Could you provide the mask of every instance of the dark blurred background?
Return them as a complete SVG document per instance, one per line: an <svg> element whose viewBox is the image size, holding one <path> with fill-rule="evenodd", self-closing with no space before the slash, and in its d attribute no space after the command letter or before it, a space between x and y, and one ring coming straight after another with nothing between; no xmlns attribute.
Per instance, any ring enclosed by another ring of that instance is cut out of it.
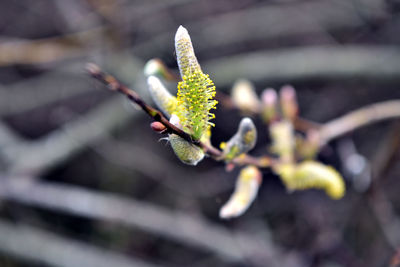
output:
<svg viewBox="0 0 400 267"><path fill-rule="evenodd" d="M218 211L232 191L239 168L227 174L222 164L207 158L196 167L185 166L176 158L168 144L149 128L150 119L142 112L134 108L121 96L110 93L85 73L85 63L94 62L137 91L144 99L148 99L143 69L145 62L156 56L176 71L173 37L179 25L185 26L190 33L197 56L205 72L210 74L219 90L228 93L236 79L245 78L255 83L258 93L268 87L279 88L286 83L296 87L302 117L322 123L368 104L400 97L400 1L394 0L203 0L138 1L118 0L0 0L0 266L114 266L317 266L330 267L353 266L399 266L400 255L395 254L400 245L399 143L400 129L398 120L380 122L330 142L320 153L319 160L337 168L345 177L348 192L342 200L330 200L323 192L315 190L287 193L277 176L267 169L263 171L263 183L257 199L243 216L229 221L219 220ZM242 116L239 111L220 107L217 111L212 141L216 146L234 133ZM259 130L258 144L251 154L262 155L268 143L267 132L260 119L254 118ZM171 90L177 85L169 83Z"/></svg>

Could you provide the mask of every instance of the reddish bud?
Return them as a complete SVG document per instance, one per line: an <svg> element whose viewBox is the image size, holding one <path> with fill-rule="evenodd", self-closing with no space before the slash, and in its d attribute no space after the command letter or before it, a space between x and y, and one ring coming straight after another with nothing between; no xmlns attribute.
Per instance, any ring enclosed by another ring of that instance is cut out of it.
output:
<svg viewBox="0 0 400 267"><path fill-rule="evenodd" d="M234 171L233 170L235 167L236 166L232 163L228 163L227 165L226 163L225 170L228 172Z"/></svg>
<svg viewBox="0 0 400 267"><path fill-rule="evenodd" d="M285 118L289 120L294 120L296 117L298 113L298 105L296 96L296 92L294 88L292 86L286 85L281 88L280 94L281 106L282 112Z"/></svg>
<svg viewBox="0 0 400 267"><path fill-rule="evenodd" d="M159 133L161 133L165 131L166 129L166 128L161 122L155 121L156 122L152 122L150 125L152 129L153 130Z"/></svg>

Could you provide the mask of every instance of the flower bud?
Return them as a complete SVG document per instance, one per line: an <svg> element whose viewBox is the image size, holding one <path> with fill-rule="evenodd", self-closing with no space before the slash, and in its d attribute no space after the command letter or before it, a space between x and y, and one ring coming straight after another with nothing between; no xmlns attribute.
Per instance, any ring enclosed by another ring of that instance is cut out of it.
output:
<svg viewBox="0 0 400 267"><path fill-rule="evenodd" d="M175 134L169 134L168 139L176 155L183 163L194 166L204 158L204 151L199 147L187 141L181 137ZM170 119L170 123L174 125L179 128L183 127L180 123L178 116L173 113Z"/></svg>
<svg viewBox="0 0 400 267"><path fill-rule="evenodd" d="M201 72L201 68L199 64L195 55L193 47L190 36L187 30L183 26L179 26L175 36L175 47L178 65L182 77L185 75L195 72Z"/></svg>
<svg viewBox="0 0 400 267"><path fill-rule="evenodd" d="M246 80L240 80L235 83L233 87L231 96L234 103L236 107L245 112L257 113L259 110L261 105L257 95L254 88L253 84Z"/></svg>
<svg viewBox="0 0 400 267"><path fill-rule="evenodd" d="M256 143L257 137L257 131L255 126L253 122L250 118L247 117L242 119L240 123L237 131L235 135L224 145L223 150L224 160L229 161L233 159L241 154L246 153L252 149L253 149Z"/></svg>
<svg viewBox="0 0 400 267"><path fill-rule="evenodd" d="M271 138L272 139L271 152L278 154L282 160L287 162L293 160L293 154L295 143L293 132L293 126L291 122L285 120L277 122L270 125L269 129Z"/></svg>
<svg viewBox="0 0 400 267"><path fill-rule="evenodd" d="M169 117L177 108L177 98L170 94L170 93L164 86L160 80L155 76L149 76L147 80L148 85L148 89L153 100L161 111Z"/></svg>
<svg viewBox="0 0 400 267"><path fill-rule="evenodd" d="M253 166L248 166L242 169L236 182L235 189L233 193L228 201L220 210L219 216L224 219L228 219L242 215L249 207L252 203L257 195L259 187L261 183L262 179L262 175L260 171L257 167Z"/></svg>
<svg viewBox="0 0 400 267"><path fill-rule="evenodd" d="M298 111L298 105L296 96L296 92L294 88L291 86L287 85L282 87L280 93L280 97L282 113L284 117L285 118L291 121L292 121L297 117Z"/></svg>
<svg viewBox="0 0 400 267"><path fill-rule="evenodd" d="M161 133L165 131L166 129L165 124L164 126L161 122L155 121L154 123L153 121L150 125L150 126L152 129L153 130L156 132Z"/></svg>
<svg viewBox="0 0 400 267"><path fill-rule="evenodd" d="M177 109L177 115L180 119L183 126L183 130L192 136L193 140L200 140L210 127L215 125L209 121L215 118L215 115L210 111L216 108L217 101L213 99L216 93L214 84L208 74L204 74L201 69L194 52L190 37L187 31L184 27L180 26L177 31L175 37L175 46L178 64L180 71L182 80L178 84L177 101L179 109Z"/></svg>
<svg viewBox="0 0 400 267"><path fill-rule="evenodd" d="M264 121L269 123L277 119L278 114L277 109L277 94L275 90L271 88L268 88L263 91L261 96L262 102L262 117Z"/></svg>
<svg viewBox="0 0 400 267"><path fill-rule="evenodd" d="M167 137L176 155L182 162L186 164L195 166L196 165L204 158L204 151L199 147L195 145L190 143L176 134L171 134Z"/></svg>
<svg viewBox="0 0 400 267"><path fill-rule="evenodd" d="M277 168L277 172L280 176L287 188L292 191L295 190L301 190L313 188L326 190L325 191L327 195L334 199L341 199L345 193L345 184L342 177L333 167L325 165L315 161L305 161L297 165L283 164Z"/></svg>

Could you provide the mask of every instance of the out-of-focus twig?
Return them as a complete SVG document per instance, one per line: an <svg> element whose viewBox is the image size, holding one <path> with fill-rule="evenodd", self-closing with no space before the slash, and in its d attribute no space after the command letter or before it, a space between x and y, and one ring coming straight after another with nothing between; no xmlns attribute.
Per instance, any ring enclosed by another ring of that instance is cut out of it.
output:
<svg viewBox="0 0 400 267"><path fill-rule="evenodd" d="M22 137L21 137L9 127L4 123L0 121L0 159L1 159L0 163L4 163L4 165L7 165L8 158L9 159L6 151L11 147L15 146L19 143L24 141ZM3 168L2 164L0 164L0 168Z"/></svg>
<svg viewBox="0 0 400 267"><path fill-rule="evenodd" d="M395 121L397 122L393 122L385 135L381 140L382 140L380 144L375 147L379 148L375 151L374 156L372 163L373 178L373 182L381 181L385 179L385 175L390 167L395 163L396 155L399 151L400 145L400 121Z"/></svg>
<svg viewBox="0 0 400 267"><path fill-rule="evenodd" d="M317 46L313 47L309 47L262 52L256 52L216 59L204 62L202 66L208 73L212 73L214 82L218 86L230 86L233 81L240 77L244 77L252 81L280 81L289 82L296 81L330 79L335 80L342 79L353 80L357 78L365 80L370 80L383 82L388 81L398 81L400 78L400 49L392 46Z"/></svg>
<svg viewBox="0 0 400 267"><path fill-rule="evenodd" d="M223 170L218 168L218 170L213 169L207 172L195 173L191 173L189 181L187 178L187 173L180 164L171 168L175 162L171 161L160 155L157 150L147 147L146 148L126 142L114 140L111 138L106 138L108 139L92 148L107 161L111 163L142 174L155 180L171 190L185 197L193 198L198 197L210 197L227 190L231 187L231 183L223 179L215 179L215 177L220 177L227 173Z"/></svg>
<svg viewBox="0 0 400 267"><path fill-rule="evenodd" d="M312 34L326 37L327 33L335 30L352 29L364 26L370 22L385 18L387 14L385 2L373 0L357 0L350 3L345 0L318 0L316 1L298 1L289 5L285 4L280 5L268 3L237 11L210 17L184 25L190 30L192 38L196 44L195 50L199 53L205 53L209 54L216 50L221 51L226 47L241 43L273 40L279 38L290 38ZM152 38L134 47L135 54L150 57L156 50L165 49L170 49L168 45L171 40L172 33L176 25L172 24L159 25L158 32L151 32ZM137 9L133 7L121 11L130 14L125 16L127 20L136 18L132 15L132 9ZM251 78L246 75L233 76ZM195 40L207 40L207 42L199 42ZM208 70L207 73L216 73ZM285 71L282 67L280 70Z"/></svg>
<svg viewBox="0 0 400 267"><path fill-rule="evenodd" d="M0 121L0 151L2 146L10 145L12 143L14 144L22 141L22 137L21 137L9 127L4 123ZM1 154L1 150L0 152Z"/></svg>
<svg viewBox="0 0 400 267"><path fill-rule="evenodd" d="M106 35L108 29L104 27L99 27L97 28L93 28L89 30L62 36L42 39L38 40L23 40L17 39L11 40L9 39L0 41L0 66L3 66L13 64L38 64L47 63L62 59L79 56L83 55L88 47L93 44L102 36Z"/></svg>
<svg viewBox="0 0 400 267"><path fill-rule="evenodd" d="M395 251L400 245L400 218L396 215L396 211L387 195L386 194L382 185L382 181L384 180L384 175L389 164L399 151L400 145L399 137L400 129L400 123L395 123L389 132L377 146L378 150L375 155L372 161L373 180L372 185L366 196L369 204L373 211L385 238L390 245Z"/></svg>
<svg viewBox="0 0 400 267"><path fill-rule="evenodd" d="M59 236L52 233L29 226L19 224L15 225L4 221L0 221L0 251L6 254L10 254L28 261L32 261L38 263L43 263L50 266L71 267L81 266L90 267L108 267L112 266L119 267L130 267L134 266L143 267L154 267L159 266L135 258L126 256L115 252L109 251L80 242Z"/></svg>
<svg viewBox="0 0 400 267"><path fill-rule="evenodd" d="M141 109L156 121L161 122L167 129L169 133L173 133L180 136L187 141L195 144L201 146L200 142L192 139L190 135L185 132L171 123L169 121L160 111L154 108L149 105L134 91L130 89L124 85L112 76L100 70L99 66L89 63L86 68L90 75L101 82L106 85L109 90L118 92L126 96L130 100L134 103L138 105Z"/></svg>
<svg viewBox="0 0 400 267"><path fill-rule="evenodd" d="M382 120L388 119L399 118L400 116L400 100L391 100L388 101L372 104L349 113L343 116L333 120L324 124L320 127L319 132L321 144L325 144L331 140L356 129Z"/></svg>
<svg viewBox="0 0 400 267"><path fill-rule="evenodd" d="M72 73L60 70L52 70L45 74L43 74L38 77L29 78L19 82L5 86L0 86L0 115L4 116L22 113L59 101L67 99L93 91L95 88L91 86L88 86L87 78L76 71ZM64 81L61 84L60 81Z"/></svg>
<svg viewBox="0 0 400 267"><path fill-rule="evenodd" d="M8 171L11 173L38 174L45 171L66 159L100 138L108 135L112 130L128 121L135 113L130 112L124 108L123 104L119 98L114 98L95 108L85 115L72 122L66 124L38 140L30 142L25 142L9 148L9 150L4 152L8 155L10 164Z"/></svg>
<svg viewBox="0 0 400 267"><path fill-rule="evenodd" d="M23 177L4 177L0 178L0 197L6 200L15 201L26 205L37 206L70 214L132 226L181 242L185 244L212 252L224 259L230 261L241 261L245 259L262 262L261 266L281 266L284 256L281 250L275 246L268 240L258 238L254 235L241 232L232 233L221 227L212 224L199 217L198 218L174 211L167 210L153 205L118 196L113 194L96 192L71 186L46 183L38 183Z"/></svg>

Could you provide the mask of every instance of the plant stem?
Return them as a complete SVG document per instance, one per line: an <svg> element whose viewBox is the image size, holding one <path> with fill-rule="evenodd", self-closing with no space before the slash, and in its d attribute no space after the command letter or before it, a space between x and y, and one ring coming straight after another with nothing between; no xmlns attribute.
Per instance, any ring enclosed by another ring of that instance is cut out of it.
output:
<svg viewBox="0 0 400 267"><path fill-rule="evenodd" d="M100 70L100 69L96 64L88 63L86 68L90 75L104 84L112 91L116 91L120 93L125 95L128 99L140 106L141 109L155 120L160 122L167 128L168 132L176 134L188 141L194 144L199 145L200 143L192 139L190 135L185 132L169 122L169 120L158 110L152 107L142 100L138 94L124 85L120 82L114 77Z"/></svg>
<svg viewBox="0 0 400 267"><path fill-rule="evenodd" d="M183 138L187 141L202 148L206 154L210 155L215 160L219 161L224 159L221 151L213 146L200 141L195 140L187 133L170 123L168 119L158 110L149 105L134 91L125 86L114 77L104 72L95 64L89 63L86 67L87 70L92 77L98 80L107 86L109 90L118 92L126 96L131 101L139 105L141 109L156 121L162 123L167 128L167 132L175 134ZM243 157L239 157L232 162L236 165L248 165L248 164L257 166L261 168L269 167L274 161L274 160L266 156L258 158L252 157L248 155L244 155Z"/></svg>
<svg viewBox="0 0 400 267"><path fill-rule="evenodd" d="M400 100L391 100L388 101L372 104L349 113L343 116L326 123L321 126L319 130L320 138L320 142L321 146L327 143L331 140L354 130L361 127L383 120L387 119L396 118L400 117Z"/></svg>

